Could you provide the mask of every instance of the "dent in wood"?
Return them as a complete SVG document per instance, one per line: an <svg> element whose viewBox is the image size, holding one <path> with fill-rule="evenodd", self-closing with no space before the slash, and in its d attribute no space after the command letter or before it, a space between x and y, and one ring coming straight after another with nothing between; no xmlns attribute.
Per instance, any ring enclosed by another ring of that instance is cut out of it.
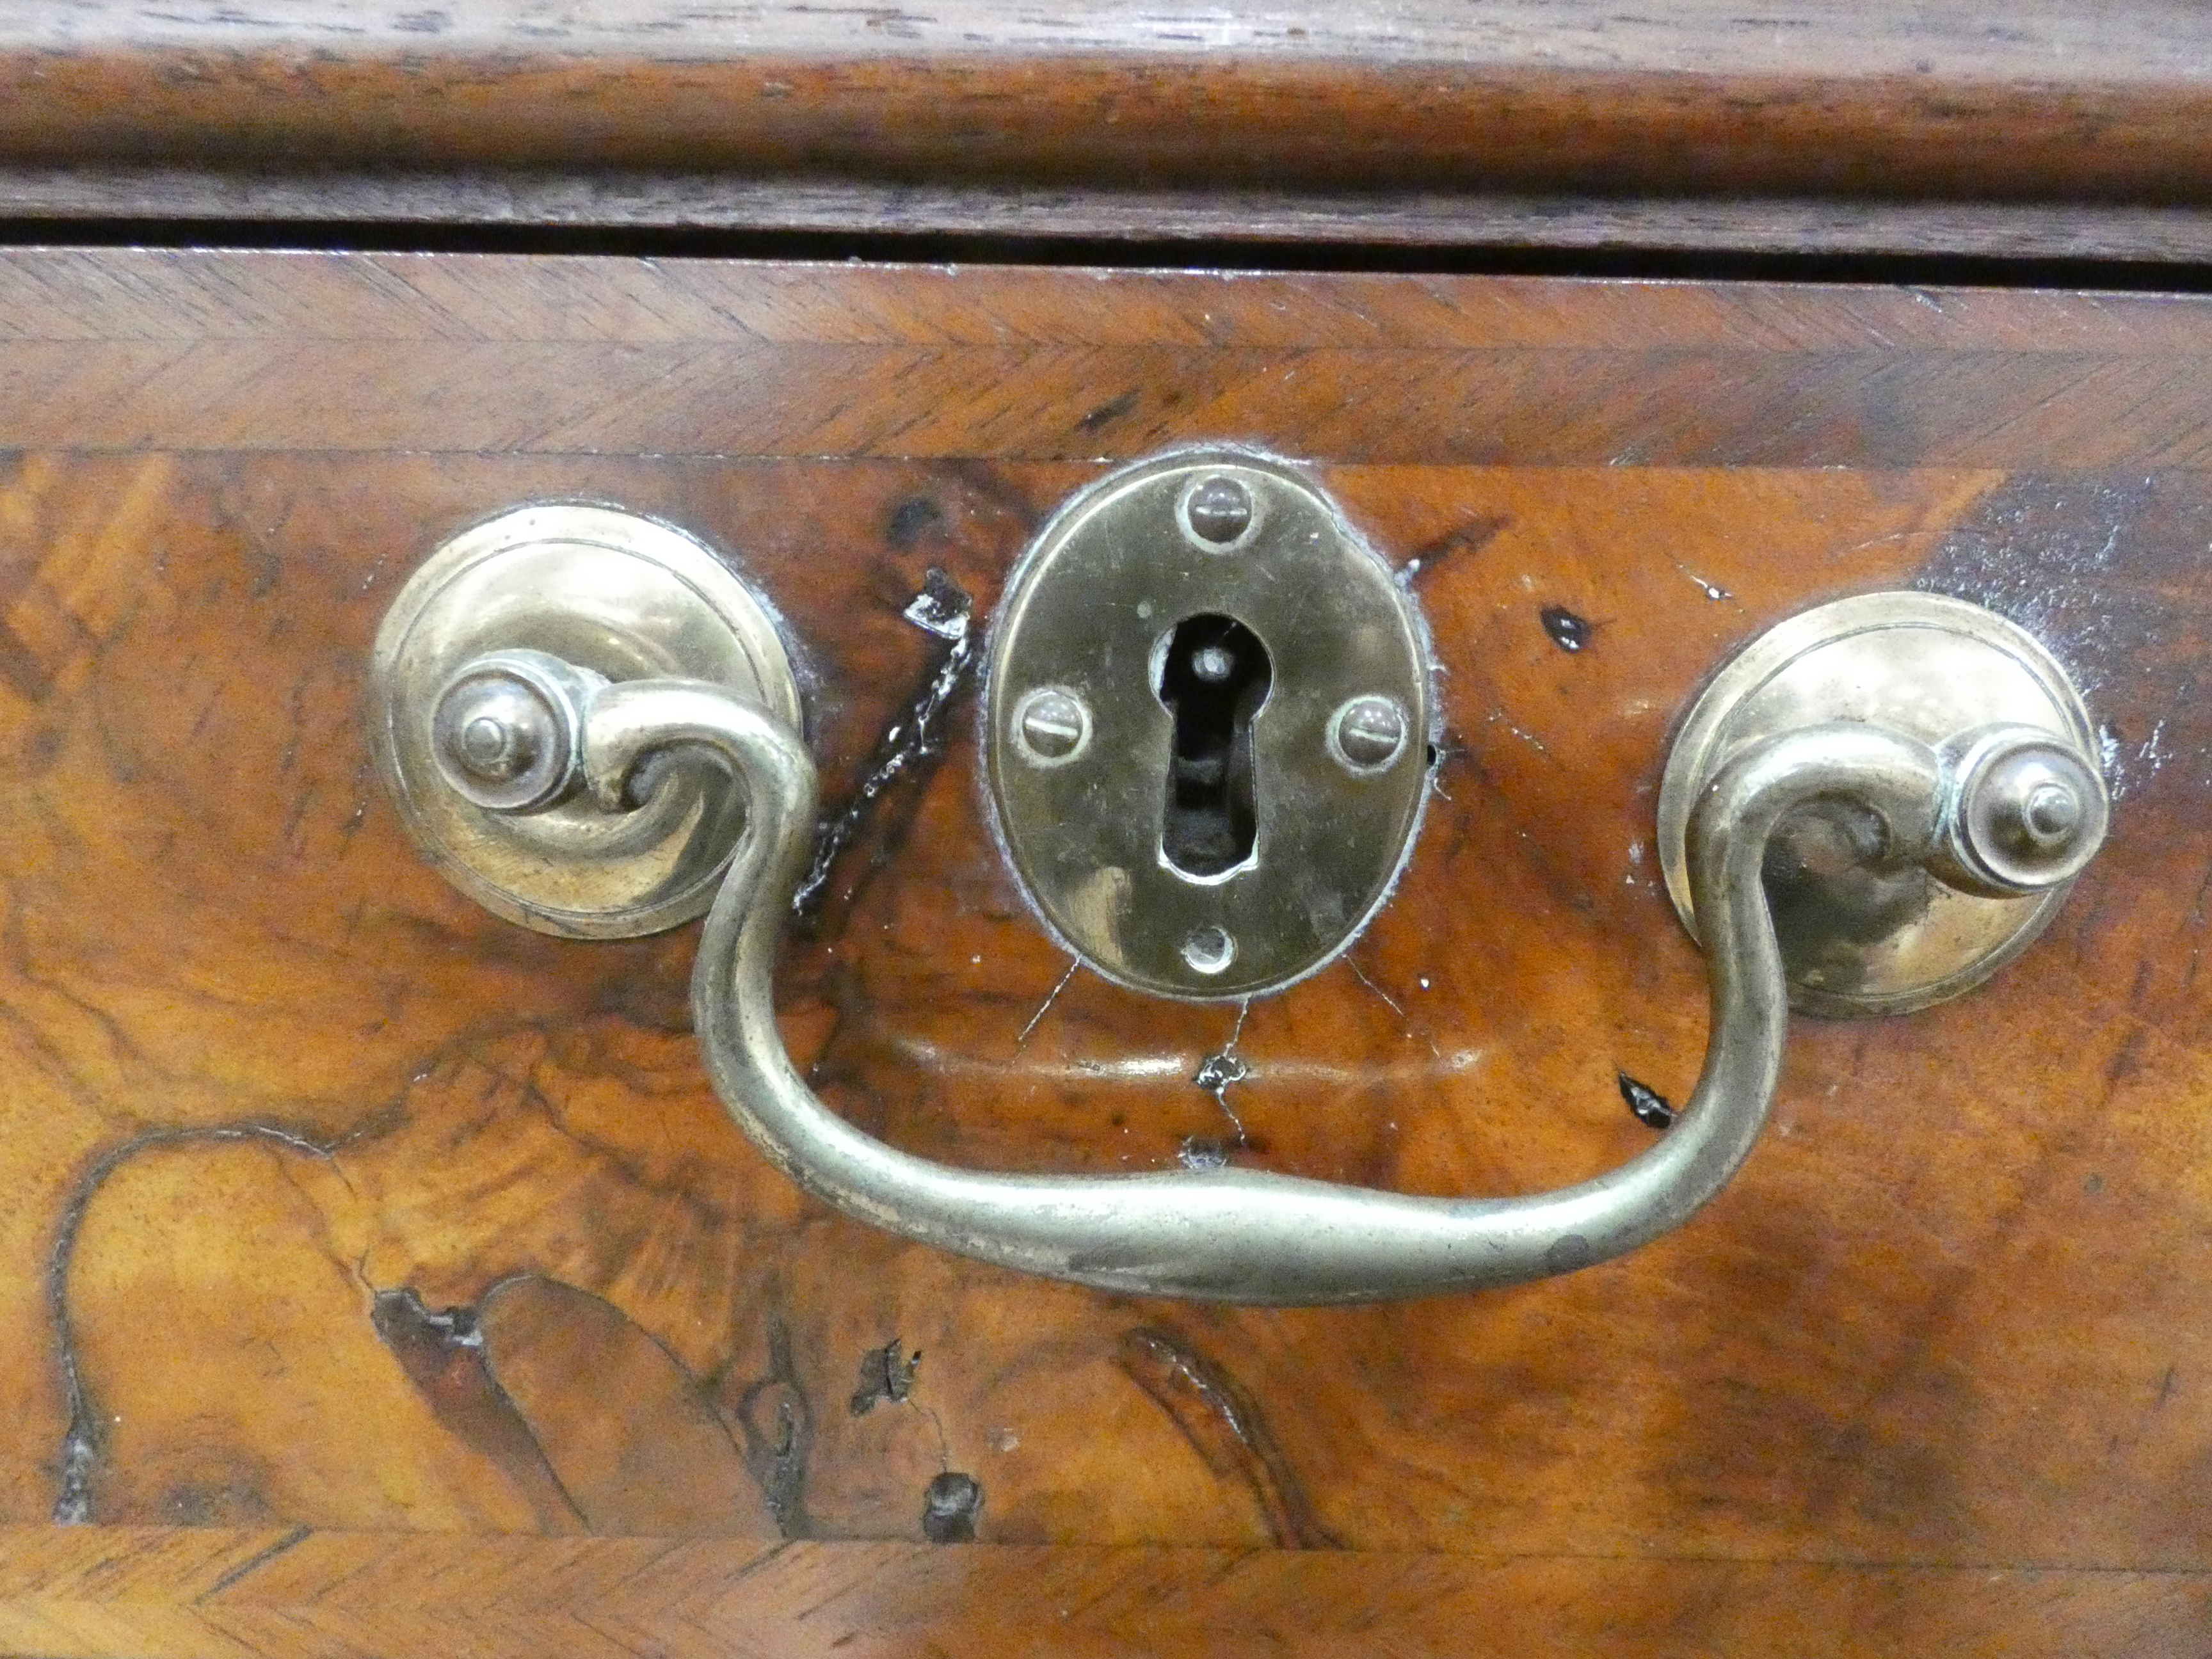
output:
<svg viewBox="0 0 2212 1659"><path fill-rule="evenodd" d="M867 1349L860 1358L858 1385L848 1405L851 1416L865 1416L880 1402L904 1403L911 1397L915 1375L923 1357L919 1350L908 1356L902 1339L895 1336L880 1348Z"/></svg>
<svg viewBox="0 0 2212 1659"><path fill-rule="evenodd" d="M983 1500L983 1486L971 1474L947 1470L932 1480L923 1495L921 1528L925 1539L933 1543L970 1543L975 1540Z"/></svg>
<svg viewBox="0 0 2212 1659"><path fill-rule="evenodd" d="M1623 1100L1634 1117L1649 1129L1663 1130L1672 1125L1677 1115L1676 1109L1665 1097L1649 1085L1616 1068L1618 1085Z"/></svg>

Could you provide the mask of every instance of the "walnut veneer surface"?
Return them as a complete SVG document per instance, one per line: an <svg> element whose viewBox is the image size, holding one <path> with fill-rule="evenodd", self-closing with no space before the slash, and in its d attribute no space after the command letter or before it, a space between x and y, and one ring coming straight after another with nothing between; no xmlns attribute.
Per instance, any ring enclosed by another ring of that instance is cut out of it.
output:
<svg viewBox="0 0 2212 1659"><path fill-rule="evenodd" d="M49 1654L849 1651L2198 1654L2212 1645L2212 978L2198 989L2212 862L2212 302L2187 299L1832 288L503 258L15 251L0 257L0 1112L1 1644ZM1256 1165L1427 1193L1516 1193L1583 1177L1648 1145L1616 1073L1680 1098L1705 1042L1704 967L1658 885L1650 822L1669 722L1731 646L1820 599L1901 585L1976 599L2034 628L2081 677L2100 721L2117 799L2113 841L2034 951L1975 996L1902 1020L1795 1025L1771 1129L1735 1185L1691 1224L1620 1261L1517 1290L1374 1309L1258 1312L1147 1303L1019 1278L895 1241L803 1202L744 1143L705 1085L684 1006L695 929L624 945L554 941L477 909L416 856L372 776L361 722L365 650L398 583L445 534L519 502L572 496L664 515L722 548L788 618L831 808L866 797L821 906L793 928L779 976L786 1036L832 1104L903 1147L993 1168L1157 1169L1227 1121L1193 1073L1231 1041L1251 1073L1230 1091ZM1405 575L1433 629L1447 722L1434 804L1402 890L1343 962L1249 1010L1149 1000L1077 971L1031 920L983 826L973 703L962 680L911 746L948 647L901 616L934 569L971 598L978 627L1040 517L1118 460L1225 439L1298 460ZM1590 624L1570 652L1542 624L1554 605Z"/></svg>

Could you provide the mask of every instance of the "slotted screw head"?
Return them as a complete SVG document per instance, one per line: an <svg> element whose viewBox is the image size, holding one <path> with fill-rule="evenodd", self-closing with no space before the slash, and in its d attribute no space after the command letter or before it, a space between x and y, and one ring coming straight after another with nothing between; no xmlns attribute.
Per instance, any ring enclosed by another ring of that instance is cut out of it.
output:
<svg viewBox="0 0 2212 1659"><path fill-rule="evenodd" d="M1216 476L1204 480L1188 495L1184 512L1192 532L1204 542L1221 548L1237 541L1250 525L1253 512L1251 495L1244 484L1231 477Z"/></svg>
<svg viewBox="0 0 2212 1659"><path fill-rule="evenodd" d="M1043 687L1030 692L1017 707L1013 721L1018 749L1034 763L1048 765L1061 763L1076 757L1087 744L1092 726L1089 708L1077 694L1063 687Z"/></svg>
<svg viewBox="0 0 2212 1659"><path fill-rule="evenodd" d="M1353 772L1372 772L1388 766L1403 750L1409 732L1406 710L1392 698L1370 694L1352 699L1338 712L1333 726L1333 748L1340 762Z"/></svg>

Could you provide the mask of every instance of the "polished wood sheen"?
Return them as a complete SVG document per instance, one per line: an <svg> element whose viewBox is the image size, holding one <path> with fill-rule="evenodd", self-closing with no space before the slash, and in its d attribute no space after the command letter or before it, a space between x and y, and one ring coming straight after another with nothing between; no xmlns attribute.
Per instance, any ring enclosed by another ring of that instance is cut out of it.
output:
<svg viewBox="0 0 2212 1659"><path fill-rule="evenodd" d="M653 0L559 8L489 0L439 8L283 0L253 13L109 0L30 0L0 30L0 157L48 164L206 161L282 168L331 161L348 167L589 166L1129 183L1466 184L1629 193L1830 191L1861 195L2203 202L2212 185L2212 92L2203 15L2172 3L2025 4L1998 26L1964 4L1786 4L1762 30L1715 0L1634 18L1582 0L1491 7L1313 0L1241 11L1181 1L1142 10L969 0L877 13L773 0L720 12Z"/></svg>
<svg viewBox="0 0 2212 1659"><path fill-rule="evenodd" d="M1681 0L1636 12L1583 0L1281 0L1263 8L1166 0L1141 7L968 0L870 9L771 0L708 8L668 0L264 1L250 7L100 0L18 0L0 12L0 216L487 222L1386 243L1942 252L2205 261L2212 247L2212 25L2185 0L2017 0L1998 10L1960 0L1789 0L1750 13L1732 0Z"/></svg>
<svg viewBox="0 0 2212 1659"><path fill-rule="evenodd" d="M2207 883L2212 303L2190 299L1861 289L471 258L14 252L0 270L0 750L9 759L0 956L9 1203L0 1210L1 1641L35 1653L453 1652L448 1606L495 1651L635 1651L1020 1649L1100 1652L2194 1652L2206 1631L2212 1452L2212 1004L2197 988ZM1735 1185L1687 1227L1620 1261L1519 1290L1374 1309L1263 1312L1147 1303L1023 1279L897 1242L803 1202L738 1136L703 1081L684 1000L694 930L623 945L554 941L477 909L416 856L372 777L360 722L366 647L404 574L453 529L520 502L570 496L662 514L721 547L781 607L804 668L839 851L780 969L786 1037L834 1106L906 1148L993 1168L1149 1170L1224 1139L1249 1164L1427 1193L1527 1192L1595 1172L1650 1144L1619 1078L1683 1098L1705 1042L1704 968L1660 889L1650 823L1670 721L1732 646L1826 598L1916 585L1984 602L2033 629L2080 677L2104 730L2115 836L2036 949L1972 998L1895 1021L1796 1024L1771 1129ZM1337 966L1250 1009L1147 1000L1076 969L1032 920L986 830L969 686L903 610L938 571L985 623L1011 563L1053 507L1116 462L1194 441L1254 443L1304 465L1408 582L1433 630L1445 716L1434 802L1401 893ZM1230 1046L1251 1068L1219 1103L1194 1074Z"/></svg>

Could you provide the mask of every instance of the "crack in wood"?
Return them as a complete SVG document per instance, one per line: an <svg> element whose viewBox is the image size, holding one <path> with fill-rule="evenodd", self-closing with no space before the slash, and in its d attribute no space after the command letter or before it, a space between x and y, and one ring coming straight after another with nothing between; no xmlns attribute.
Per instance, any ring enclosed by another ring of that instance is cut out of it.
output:
<svg viewBox="0 0 2212 1659"><path fill-rule="evenodd" d="M744 1442L746 1462L782 1535L787 1540L806 1538L815 1534L806 1505L806 1480L815 1436L811 1403L800 1384L793 1359L789 1328L780 1310L770 1310L768 1331L769 1362L768 1373L749 1385L739 1397L734 1415Z"/></svg>
<svg viewBox="0 0 2212 1659"><path fill-rule="evenodd" d="M106 1182L125 1164L147 1151L188 1144L268 1141L325 1161L372 1126L365 1126L325 1144L278 1125L259 1121L234 1125L150 1130L113 1147L94 1161L64 1207L47 1260L46 1302L70 1416L59 1454L58 1492L51 1518L58 1525L88 1524L92 1519L92 1486L105 1448L100 1417L84 1374L68 1304L68 1277L79 1232L92 1201Z"/></svg>
<svg viewBox="0 0 2212 1659"><path fill-rule="evenodd" d="M1216 1138L1194 1135L1186 1138L1179 1149L1179 1160L1188 1168L1204 1170L1224 1167L1231 1152L1255 1146L1243 1118L1227 1101L1229 1089L1249 1079L1253 1067L1235 1051L1250 1011L1252 998L1243 999L1232 1031L1221 1049L1204 1058L1193 1078L1194 1084L1211 1096L1233 1129L1234 1139L1225 1145Z"/></svg>
<svg viewBox="0 0 2212 1659"><path fill-rule="evenodd" d="M879 798L908 770L919 771L943 753L932 744L939 721L963 690L977 665L977 634L972 626L974 601L945 571L933 566L927 571L923 587L902 613L907 619L947 644L904 714L884 730L868 771L845 805L819 825L811 867L792 896L792 912L801 918L812 915L823 899L836 861L859 836Z"/></svg>
<svg viewBox="0 0 2212 1659"><path fill-rule="evenodd" d="M370 1318L379 1337L437 1418L462 1441L492 1458L521 1488L548 1487L577 1524L588 1526L590 1519L562 1480L528 1420L487 1364L484 1338L477 1308L460 1304L433 1310L411 1285L374 1291Z"/></svg>

